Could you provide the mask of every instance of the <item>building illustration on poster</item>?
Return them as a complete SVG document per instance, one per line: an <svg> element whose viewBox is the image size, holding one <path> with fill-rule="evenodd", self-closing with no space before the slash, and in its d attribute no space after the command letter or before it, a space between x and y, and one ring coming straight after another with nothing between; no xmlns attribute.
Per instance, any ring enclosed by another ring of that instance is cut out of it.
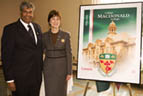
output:
<svg viewBox="0 0 143 96"><path fill-rule="evenodd" d="M79 48L78 69L78 78L87 79L101 80L108 81L124 82L135 83L139 83L140 79L140 50L141 46L140 43L141 37L140 39L141 33L141 20L140 22L141 16L141 3L130 3L128 4L119 4L120 7L117 7L117 5L111 5L85 6L81 6L80 23L80 30L79 35L80 33L79 42Z"/></svg>

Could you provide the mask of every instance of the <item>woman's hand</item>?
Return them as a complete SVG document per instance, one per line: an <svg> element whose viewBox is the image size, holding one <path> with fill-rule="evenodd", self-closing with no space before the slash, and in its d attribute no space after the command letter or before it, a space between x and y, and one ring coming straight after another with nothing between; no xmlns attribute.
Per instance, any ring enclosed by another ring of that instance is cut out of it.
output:
<svg viewBox="0 0 143 96"><path fill-rule="evenodd" d="M72 76L73 75L67 75L66 78L66 80L70 80Z"/></svg>

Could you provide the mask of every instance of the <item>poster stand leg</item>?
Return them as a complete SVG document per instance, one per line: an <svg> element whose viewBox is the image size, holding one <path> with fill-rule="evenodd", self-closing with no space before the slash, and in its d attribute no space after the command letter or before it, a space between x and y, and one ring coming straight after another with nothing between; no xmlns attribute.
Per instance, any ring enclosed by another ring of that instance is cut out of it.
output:
<svg viewBox="0 0 143 96"><path fill-rule="evenodd" d="M116 85L117 84L113 83L113 96L117 95L115 93L115 89Z"/></svg>
<svg viewBox="0 0 143 96"><path fill-rule="evenodd" d="M126 84L129 90L129 95L132 96L133 96L132 93L132 91L131 84ZM116 91L115 93L116 86L115 82L114 84L113 82L113 96L116 96Z"/></svg>
<svg viewBox="0 0 143 96"><path fill-rule="evenodd" d="M87 83L88 84L86 84L83 96L86 96L87 90L88 90L89 82L88 80Z"/></svg>
<svg viewBox="0 0 143 96"><path fill-rule="evenodd" d="M130 96L134 96L132 94L132 91L131 84L127 84L129 91Z"/></svg>
<svg viewBox="0 0 143 96"><path fill-rule="evenodd" d="M83 96L86 96L86 94L89 88L89 85L90 81L88 80L86 84ZM131 84L127 84L127 88L128 86L130 96L134 96L132 94L132 91ZM113 96L116 96L116 91L115 93L116 85L115 83L111 83L113 84Z"/></svg>
<svg viewBox="0 0 143 96"><path fill-rule="evenodd" d="M90 81L88 80L86 84L83 96L86 96L86 94L89 88L89 85ZM113 84L113 96L116 96L115 91L116 84L114 82ZM130 96L132 96L131 94Z"/></svg>

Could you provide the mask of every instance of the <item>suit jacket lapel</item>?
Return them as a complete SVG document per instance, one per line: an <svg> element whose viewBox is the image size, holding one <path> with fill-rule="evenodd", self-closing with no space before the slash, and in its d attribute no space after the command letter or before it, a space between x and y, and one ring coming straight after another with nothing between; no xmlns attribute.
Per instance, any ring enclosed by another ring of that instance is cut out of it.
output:
<svg viewBox="0 0 143 96"><path fill-rule="evenodd" d="M61 35L62 37L61 32L62 31L59 31L56 42L55 46L59 46L58 45L61 41Z"/></svg>
<svg viewBox="0 0 143 96"><path fill-rule="evenodd" d="M17 22L17 27L19 28L17 28L20 33L24 35L23 36L27 39L29 39L29 41L31 41L34 45L35 43L35 42L31 37L27 30L26 30L24 26L20 21L19 19Z"/></svg>
<svg viewBox="0 0 143 96"><path fill-rule="evenodd" d="M49 39L49 46L50 44L53 48L54 46L54 45L52 41L52 35L50 30L48 31L48 35L47 39Z"/></svg>
<svg viewBox="0 0 143 96"><path fill-rule="evenodd" d="M36 36L37 38L37 46L39 43L40 36L40 32L37 25L36 27L36 24L32 23L34 27ZM35 43L35 45L36 45L36 44Z"/></svg>
<svg viewBox="0 0 143 96"><path fill-rule="evenodd" d="M20 21L19 19L17 22L17 26L20 32L22 32L28 34L28 33L24 26Z"/></svg>

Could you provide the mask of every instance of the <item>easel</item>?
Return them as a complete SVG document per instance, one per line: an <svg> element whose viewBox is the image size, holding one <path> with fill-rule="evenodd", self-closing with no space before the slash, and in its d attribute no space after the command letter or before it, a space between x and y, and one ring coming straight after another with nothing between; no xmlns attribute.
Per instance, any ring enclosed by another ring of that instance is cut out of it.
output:
<svg viewBox="0 0 143 96"><path fill-rule="evenodd" d="M131 84L127 84L128 88L129 88L129 92L130 96L134 96L132 95L132 91Z"/></svg>
<svg viewBox="0 0 143 96"><path fill-rule="evenodd" d="M86 96L86 94L89 88L89 85L90 81L88 80L86 84L83 96ZM134 96L132 94L132 91L131 84L126 84L129 90L129 92L130 96ZM116 95L115 89L116 85L115 83L111 83L113 84L113 96L117 96Z"/></svg>
<svg viewBox="0 0 143 96"><path fill-rule="evenodd" d="M87 96L86 95L88 88L90 81L88 80L85 88L83 96Z"/></svg>
<svg viewBox="0 0 143 96"><path fill-rule="evenodd" d="M127 83L126 86L128 87L129 93L130 96L134 96L132 95L132 91L131 84ZM117 84L113 83L113 96L117 96L116 95L115 89L116 85Z"/></svg>

